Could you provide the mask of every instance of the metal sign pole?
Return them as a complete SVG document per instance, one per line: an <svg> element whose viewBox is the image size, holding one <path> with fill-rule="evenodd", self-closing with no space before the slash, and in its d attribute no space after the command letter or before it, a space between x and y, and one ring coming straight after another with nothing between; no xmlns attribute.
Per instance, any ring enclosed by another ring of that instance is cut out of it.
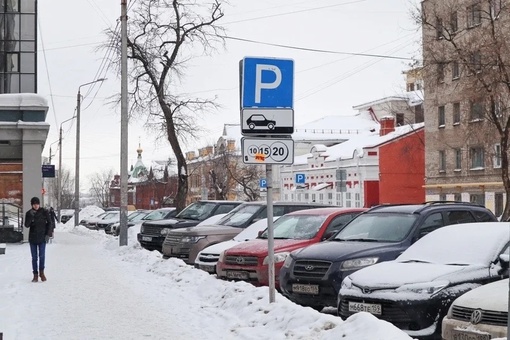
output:
<svg viewBox="0 0 510 340"><path fill-rule="evenodd" d="M269 289L269 303L275 302L275 279L274 256L274 241L273 218L273 191L272 164L266 164L266 170L267 192L267 213L268 235L268 267Z"/></svg>

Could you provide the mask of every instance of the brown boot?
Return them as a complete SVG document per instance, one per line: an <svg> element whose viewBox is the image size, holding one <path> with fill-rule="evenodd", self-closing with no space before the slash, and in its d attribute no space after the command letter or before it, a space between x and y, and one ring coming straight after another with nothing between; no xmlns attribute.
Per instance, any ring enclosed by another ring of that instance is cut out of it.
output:
<svg viewBox="0 0 510 340"><path fill-rule="evenodd" d="M35 273L34 272L32 282L38 282L38 275L39 274Z"/></svg>
<svg viewBox="0 0 510 340"><path fill-rule="evenodd" d="M43 270L40 270L39 275L41 279L41 281L44 281L42 282L46 281L46 278Z"/></svg>

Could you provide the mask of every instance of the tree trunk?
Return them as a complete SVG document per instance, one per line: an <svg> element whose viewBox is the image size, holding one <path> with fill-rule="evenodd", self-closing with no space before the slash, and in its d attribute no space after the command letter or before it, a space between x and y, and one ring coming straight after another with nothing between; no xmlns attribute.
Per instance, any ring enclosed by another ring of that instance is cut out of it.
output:
<svg viewBox="0 0 510 340"><path fill-rule="evenodd" d="M174 124L173 125L172 115L170 110L167 105L162 105L165 116L167 128L167 132L168 140L171 146L177 161L178 181L178 185L177 194L175 198L176 209L178 212L182 210L186 207L186 201L188 190L188 179L186 159L185 158L179 143Z"/></svg>

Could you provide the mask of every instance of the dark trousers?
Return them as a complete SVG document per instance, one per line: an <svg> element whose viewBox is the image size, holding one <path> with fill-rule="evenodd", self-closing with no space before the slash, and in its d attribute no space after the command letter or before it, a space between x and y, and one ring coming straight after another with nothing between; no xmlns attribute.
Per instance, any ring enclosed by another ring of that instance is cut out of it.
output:
<svg viewBox="0 0 510 340"><path fill-rule="evenodd" d="M33 274L38 274L38 271L40 271L44 270L45 266L45 253L46 243L44 242L39 244L30 243L30 246L32 258L32 264Z"/></svg>

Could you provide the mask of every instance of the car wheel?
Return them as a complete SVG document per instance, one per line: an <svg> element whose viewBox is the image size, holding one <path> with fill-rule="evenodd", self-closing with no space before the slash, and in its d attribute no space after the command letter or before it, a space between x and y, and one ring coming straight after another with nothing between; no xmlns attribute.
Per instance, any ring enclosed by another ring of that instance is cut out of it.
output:
<svg viewBox="0 0 510 340"><path fill-rule="evenodd" d="M255 127L255 124L254 123L250 123L249 126L249 127L252 131Z"/></svg>
<svg viewBox="0 0 510 340"><path fill-rule="evenodd" d="M275 125L273 123L269 123L267 126L269 130L273 130L275 127Z"/></svg>

